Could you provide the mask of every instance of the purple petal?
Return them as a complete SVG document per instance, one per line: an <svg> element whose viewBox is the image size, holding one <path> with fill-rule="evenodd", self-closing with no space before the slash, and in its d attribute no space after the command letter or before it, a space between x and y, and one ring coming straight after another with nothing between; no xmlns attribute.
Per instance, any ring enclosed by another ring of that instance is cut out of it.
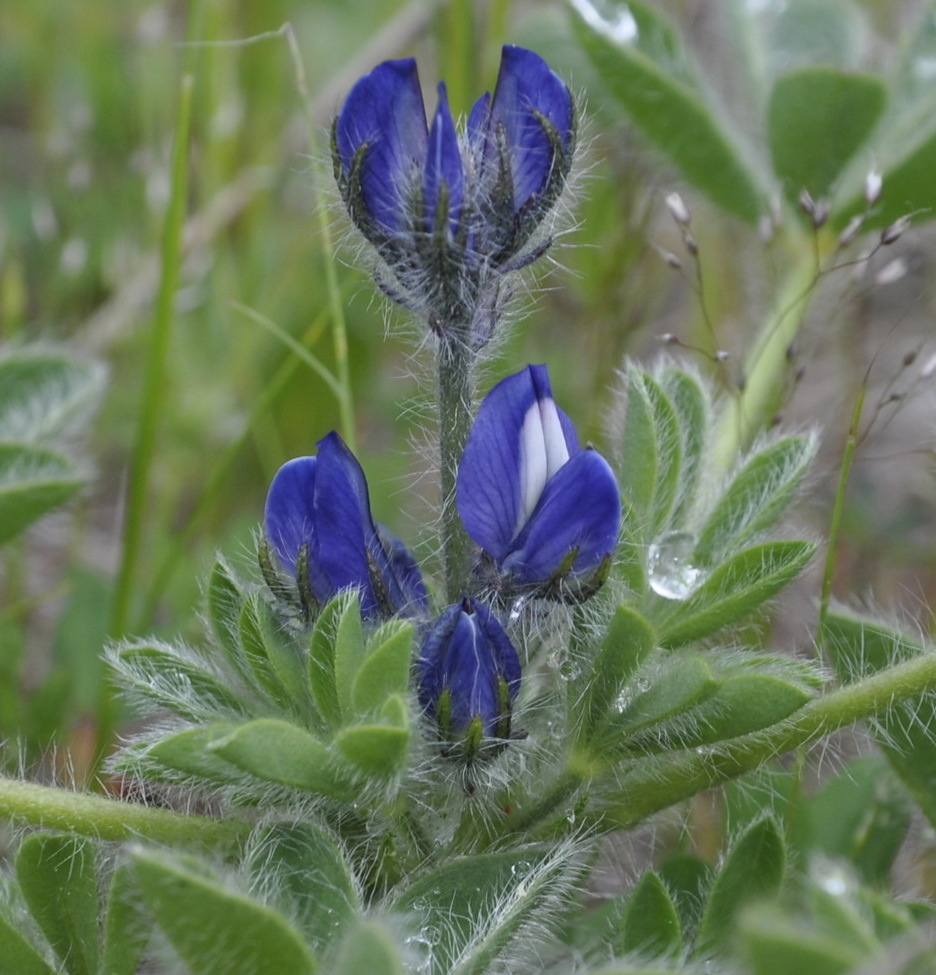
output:
<svg viewBox="0 0 936 975"><path fill-rule="evenodd" d="M381 524L376 524L379 541L379 551L377 558L395 609L404 615L417 615L426 611L428 607L428 594L418 565L412 554L402 541Z"/></svg>
<svg viewBox="0 0 936 975"><path fill-rule="evenodd" d="M572 422L553 402L546 366L529 366L520 372L500 382L487 395L481 405L460 464L457 481L457 507L467 532L474 541L499 561L507 555L512 543L532 513L548 480L579 449Z"/></svg>
<svg viewBox="0 0 936 975"><path fill-rule="evenodd" d="M347 97L335 125L338 156L346 174L350 172L356 154L362 146L367 145L361 172L361 188L365 204L374 219L388 231L395 232L406 228L407 188L425 160L427 145L427 126L423 101L415 59L384 61L357 82Z"/></svg>
<svg viewBox="0 0 936 975"><path fill-rule="evenodd" d="M502 716L499 688L501 677L506 681L511 701L515 698L519 688L521 669L516 651L496 618L481 603L466 600L446 610L430 632L423 646L419 664L419 699L424 708L433 716L440 695L447 689L451 695L451 722L453 732L463 732L476 716L481 716L486 735L493 735Z"/></svg>
<svg viewBox="0 0 936 975"><path fill-rule="evenodd" d="M311 545L314 525L314 511L313 504L316 476L317 459L313 457L300 457L287 462L276 472L266 498L264 519L267 537L278 559L291 575L295 576L299 551L303 544Z"/></svg>
<svg viewBox="0 0 936 975"><path fill-rule="evenodd" d="M491 107L492 123L503 127L510 155L514 187L514 209L518 212L544 190L555 161L554 149L541 117L545 118L557 132L566 151L570 151L574 122L574 108L571 94L565 84L537 54L519 47L506 45L503 49L499 74Z"/></svg>
<svg viewBox="0 0 936 975"><path fill-rule="evenodd" d="M581 450L550 479L534 512L501 566L502 571L520 585L547 581L552 576L574 548L579 550L571 569L575 575L596 569L615 548L621 520L621 500L615 477L606 460L596 450Z"/></svg>
<svg viewBox="0 0 936 975"><path fill-rule="evenodd" d="M431 233L436 224L436 212L443 187L447 191L450 233L456 233L464 192L464 173L455 124L450 112L444 82L438 85L439 101L429 133L428 150L424 178L424 188L426 230Z"/></svg>
<svg viewBox="0 0 936 975"><path fill-rule="evenodd" d="M322 598L315 586L315 577L320 574L326 581L331 591L326 595L326 599L343 589L355 587L360 590L362 615L371 616L379 609L370 579L368 550L377 543L376 530L371 517L366 479L359 463L337 433L332 432L320 441L314 500L315 531L310 554L310 568L314 568L313 589L317 598Z"/></svg>

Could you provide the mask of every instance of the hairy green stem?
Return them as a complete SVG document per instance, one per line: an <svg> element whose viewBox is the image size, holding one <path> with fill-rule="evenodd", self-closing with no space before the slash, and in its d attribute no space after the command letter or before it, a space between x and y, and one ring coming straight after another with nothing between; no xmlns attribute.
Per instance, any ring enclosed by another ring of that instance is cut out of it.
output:
<svg viewBox="0 0 936 975"><path fill-rule="evenodd" d="M473 380L472 375L472 353L459 336L449 337L443 334L439 341L437 355L439 437L442 546L446 597L449 603L454 603L460 598L465 588L470 566L471 544L458 513L455 501L455 489L458 466L472 425Z"/></svg>
<svg viewBox="0 0 936 975"><path fill-rule="evenodd" d="M56 788L0 777L0 817L38 827L67 831L102 840L117 841L141 839L178 846L221 847L233 846L245 839L249 831L248 824L232 820L217 820L202 816L177 813L169 810L106 798L102 796Z"/></svg>
<svg viewBox="0 0 936 975"><path fill-rule="evenodd" d="M936 654L925 654L811 701L785 721L759 732L730 740L704 751L685 751L641 759L634 764L633 770L622 776L614 793L613 804L602 816L603 828L629 828L651 815L699 792L718 785L753 769L774 757L788 752L841 728L861 720L875 717L922 693L936 691Z"/></svg>

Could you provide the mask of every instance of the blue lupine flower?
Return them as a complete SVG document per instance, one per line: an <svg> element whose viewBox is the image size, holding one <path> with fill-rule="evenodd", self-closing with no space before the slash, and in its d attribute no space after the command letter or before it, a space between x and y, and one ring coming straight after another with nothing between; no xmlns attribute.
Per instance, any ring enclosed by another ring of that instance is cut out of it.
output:
<svg viewBox="0 0 936 975"><path fill-rule="evenodd" d="M501 625L484 604L466 597L446 610L430 630L423 644L417 670L419 701L427 713L434 718L445 742L462 745L464 755L470 762L477 758L483 739L509 739L513 703L518 693L521 677L521 667L517 653Z"/></svg>
<svg viewBox="0 0 936 975"><path fill-rule="evenodd" d="M621 500L614 475L606 460L592 448L580 449L572 422L553 400L546 366L532 365L496 385L483 400L460 463L457 480L457 507L468 534L494 560L504 582L509 586L553 589L571 576L587 584L600 583L616 543L621 519Z"/></svg>
<svg viewBox="0 0 936 975"><path fill-rule="evenodd" d="M366 618L402 613L408 615L424 610L428 596L415 560L402 543L372 519L365 476L356 458L334 431L318 442L318 456L294 458L279 469L271 484L266 500L265 523L267 537L282 566L302 585L303 568L307 573L307 584L314 601L322 605L343 589L356 588L360 593L362 615Z"/></svg>
<svg viewBox="0 0 936 975"><path fill-rule="evenodd" d="M505 46L494 95L484 94L472 108L463 137L459 133L449 108L445 84L439 84L437 109L428 125L415 61L411 59L385 61L355 83L333 126L333 153L336 178L352 219L384 259L392 275L380 278L385 290L398 301L424 314L434 327L471 326L478 314L489 314L496 301L497 274L525 265L545 250L549 241L527 248L535 231L558 200L570 168L574 146L575 114L570 90L537 54L520 47ZM486 341L492 326L483 321L472 336L476 342Z"/></svg>

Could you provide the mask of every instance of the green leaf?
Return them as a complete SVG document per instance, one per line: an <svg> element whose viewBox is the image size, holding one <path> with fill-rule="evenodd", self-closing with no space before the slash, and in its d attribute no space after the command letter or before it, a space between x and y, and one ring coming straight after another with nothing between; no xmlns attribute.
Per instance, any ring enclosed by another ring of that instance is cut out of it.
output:
<svg viewBox="0 0 936 975"><path fill-rule="evenodd" d="M696 950L703 955L727 953L737 916L744 907L761 898L768 898L777 894L782 884L786 867L786 854L782 833L773 817L767 817L750 826L733 846L724 864L715 877L710 889L699 930Z"/></svg>
<svg viewBox="0 0 936 975"><path fill-rule="evenodd" d="M371 724L346 726L335 735L335 743L338 750L348 761L372 776L391 777L397 774L405 763L409 746L410 735L404 702L398 697L399 707L391 706L395 719L393 724ZM405 723L400 724L400 707Z"/></svg>
<svg viewBox="0 0 936 975"><path fill-rule="evenodd" d="M836 0L786 0L784 4L770 5L766 8L767 34L764 47L774 74L800 67L816 65L830 65L844 69L853 68L862 61L864 53L864 37L868 34L867 25L857 5Z"/></svg>
<svg viewBox="0 0 936 975"><path fill-rule="evenodd" d="M338 798L347 798L348 789L337 770L327 747L300 727L278 719L258 719L239 726L227 736L210 744L211 751L240 769L260 779Z"/></svg>
<svg viewBox="0 0 936 975"><path fill-rule="evenodd" d="M636 28L634 40L618 43L609 37L602 21L577 20L577 36L597 72L605 92L618 99L639 131L674 163L685 179L726 211L754 224L763 210L764 193L754 170L748 165L737 144L735 134L723 127L724 113L705 101L704 90L668 20L648 4L640 2L616 3L610 4L620 9L622 17L631 17Z"/></svg>
<svg viewBox="0 0 936 975"><path fill-rule="evenodd" d="M789 504L808 470L816 451L815 437L793 436L779 439L754 452L734 476L700 531L694 557L698 566L709 566L717 563L759 533L773 526Z"/></svg>
<svg viewBox="0 0 936 975"><path fill-rule="evenodd" d="M41 832L25 838L16 859L16 873L23 896L35 920L69 975L96 975L98 964L98 891L94 849L90 840L69 835Z"/></svg>
<svg viewBox="0 0 936 975"><path fill-rule="evenodd" d="M685 746L709 744L764 729L783 720L810 700L813 695L801 686L777 675L760 673L746 673L725 678L715 692L700 706L697 726L685 742Z"/></svg>
<svg viewBox="0 0 936 975"><path fill-rule="evenodd" d="M931 729L932 697L926 694L880 717L871 728L891 766L915 799L931 824L936 826L936 746ZM830 611L824 618L821 632L822 646L840 679L846 683L874 673L900 660L925 652L922 644L905 634L875 621Z"/></svg>
<svg viewBox="0 0 936 975"><path fill-rule="evenodd" d="M544 908L555 910L558 903L573 895L582 877L583 862L580 848L565 844L548 852L535 848L457 858L426 874L397 896L391 906L394 913L416 918L422 930L445 933L435 946L431 971L435 975L477 975L506 968L493 965L517 935L529 927L539 931Z"/></svg>
<svg viewBox="0 0 936 975"><path fill-rule="evenodd" d="M236 578L227 563L219 558L213 565L209 578L206 599L208 617L212 632L218 644L234 667L240 672L244 673L243 662L238 637L238 627L244 595Z"/></svg>
<svg viewBox="0 0 936 975"><path fill-rule="evenodd" d="M279 914L268 907L224 886L210 877L173 858L153 852L139 851L134 857L136 875L150 910L193 975L256 975L261 972L274 972L278 975L314 975L318 966L300 934Z"/></svg>
<svg viewBox="0 0 936 975"><path fill-rule="evenodd" d="M52 351L18 350L0 357L0 442L39 443L75 429L96 406L104 385L105 372L99 364L81 361L69 354Z"/></svg>
<svg viewBox="0 0 936 975"><path fill-rule="evenodd" d="M384 925L371 921L361 921L349 934L333 968L335 975L405 975L409 969L405 968L393 939Z"/></svg>
<svg viewBox="0 0 936 975"><path fill-rule="evenodd" d="M245 708L238 695L225 684L222 679L184 657L172 646L141 642L121 645L111 655L110 662L124 682L152 707L153 702L184 718L196 720L238 717L245 715Z"/></svg>
<svg viewBox="0 0 936 975"><path fill-rule="evenodd" d="M626 413L619 454L618 473L621 492L630 504L642 530L652 537L663 529L678 494L682 455L682 438L675 409L654 379L631 364L627 369Z"/></svg>
<svg viewBox="0 0 936 975"><path fill-rule="evenodd" d="M336 626L334 641L335 678L338 697L342 712L346 716L353 713L353 682L364 659L366 650L360 611L360 600L357 592L351 592L346 599Z"/></svg>
<svg viewBox="0 0 936 975"><path fill-rule="evenodd" d="M648 613L651 622L656 624L659 640L662 646L673 647L704 637L746 616L776 594L802 571L815 552L815 545L810 542L795 540L783 540L765 543L742 550L719 567L683 601L657 601L656 610Z"/></svg>
<svg viewBox="0 0 936 975"><path fill-rule="evenodd" d="M360 909L356 888L347 863L335 841L323 830L309 823L278 823L272 826L259 828L246 858L246 866L253 888L273 898L273 903L294 922L316 951L323 954L342 938L348 926Z"/></svg>
<svg viewBox="0 0 936 975"><path fill-rule="evenodd" d="M400 621L390 621L375 634L367 648L367 655L353 679L351 689L351 702L355 714L362 716L378 711L385 703L389 696L405 694L408 689L412 659L413 624Z"/></svg>
<svg viewBox="0 0 936 975"><path fill-rule="evenodd" d="M0 443L0 544L7 542L43 515L65 503L82 487L86 479L73 462L63 455L46 448L25 445Z"/></svg>
<svg viewBox="0 0 936 975"><path fill-rule="evenodd" d="M706 455L712 418L708 395L698 379L692 374L670 367L663 367L656 377L660 387L676 413L681 443L682 466L679 475L679 490L671 520L672 525L680 526L687 523L697 499L700 479L703 469L703 460Z"/></svg>
<svg viewBox="0 0 936 975"><path fill-rule="evenodd" d="M56 975L55 971L49 966L23 935L16 930L7 918L0 914L0 975Z"/></svg>
<svg viewBox="0 0 936 975"><path fill-rule="evenodd" d="M275 652L276 635L271 631L268 606L258 594L249 594L244 600L237 623L237 632L239 644L239 658L242 654L245 679L261 688L267 697L282 708L292 711L296 711L296 700L302 700L304 687L302 661L297 648L291 647L294 666L277 667L274 661L282 663L282 655ZM285 686L279 675L284 669L283 678L290 682L290 691Z"/></svg>
<svg viewBox="0 0 936 975"><path fill-rule="evenodd" d="M714 692L718 684L705 660L700 655L682 655L669 658L646 690L639 693L628 703L624 704L618 716L609 724L605 739L610 746L616 741L620 747L638 746L645 736L641 732L651 731L653 739L665 740L668 730L664 725L667 720L682 715Z"/></svg>
<svg viewBox="0 0 936 975"><path fill-rule="evenodd" d="M768 111L769 142L775 170L789 198L795 202L804 188L816 199L831 196L836 181L848 162L868 139L884 108L887 95L885 86L879 78L870 75L848 73L829 67L811 67L784 75L775 82Z"/></svg>
<svg viewBox="0 0 936 975"><path fill-rule="evenodd" d="M884 758L876 755L850 762L843 771L825 785L821 791L801 803L794 821L796 847L803 853L821 853L827 857L848 859L866 883L887 884L891 868L907 834L911 820L911 810L907 799Z"/></svg>
<svg viewBox="0 0 936 975"><path fill-rule="evenodd" d="M812 930L806 923L783 916L774 906L750 908L741 915L737 928L741 953L748 961L753 975L788 975L799 972L815 975L843 975L867 960L867 953L858 945L843 941Z"/></svg>
<svg viewBox="0 0 936 975"><path fill-rule="evenodd" d="M341 724L341 711L336 680L336 642L339 623L346 612L351 598L349 594L342 594L331 600L324 608L316 621L310 640L309 669L309 684L315 704L326 723L333 729Z"/></svg>
<svg viewBox="0 0 936 975"><path fill-rule="evenodd" d="M644 957L678 956L682 950L682 937L680 920L676 907L659 875L649 869L641 877L634 889L629 900L619 941L615 947L621 953L634 953Z"/></svg>
<svg viewBox="0 0 936 975"><path fill-rule="evenodd" d="M625 605L619 605L611 618L595 659L592 671L588 676L580 711L582 717L581 736L584 741L589 739L615 705L628 680L649 655L656 645L656 637L652 628L643 617Z"/></svg>
<svg viewBox="0 0 936 975"><path fill-rule="evenodd" d="M103 948L101 966L101 975L136 975L149 938L151 924L144 911L134 872L130 864L122 862L114 872L109 888L103 934Z"/></svg>
<svg viewBox="0 0 936 975"><path fill-rule="evenodd" d="M187 777L192 777L223 785L235 785L244 782L244 775L210 750L212 745L230 734L237 726L229 723L214 723L160 737L145 750L143 761L148 775L154 775L151 762L155 761L166 768L180 772Z"/></svg>

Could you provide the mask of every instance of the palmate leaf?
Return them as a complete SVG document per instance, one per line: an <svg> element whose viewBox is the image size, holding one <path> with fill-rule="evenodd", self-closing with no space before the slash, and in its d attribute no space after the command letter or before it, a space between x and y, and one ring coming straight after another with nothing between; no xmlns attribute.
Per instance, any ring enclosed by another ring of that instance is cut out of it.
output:
<svg viewBox="0 0 936 975"><path fill-rule="evenodd" d="M340 941L361 909L355 883L345 857L335 840L323 829L313 824L295 822L261 827L254 833L245 860L245 867L254 889L262 893L299 927L316 952L325 953Z"/></svg>
<svg viewBox="0 0 936 975"><path fill-rule="evenodd" d="M279 975L315 975L319 968L303 937L281 914L216 880L202 865L160 853L140 850L133 857L135 873L147 906L193 975L256 975L261 972L275 972Z"/></svg>
<svg viewBox="0 0 936 975"><path fill-rule="evenodd" d="M418 925L422 932L432 932L435 945L426 975L479 975L494 970L495 962L500 959L499 969L510 970L510 964L505 962L515 938L530 925L542 931L544 920L561 908L574 893L582 877L585 851L580 845L566 843L549 849L534 847L454 859L425 875L396 895L389 905L393 912Z"/></svg>
<svg viewBox="0 0 936 975"><path fill-rule="evenodd" d="M719 566L684 600L669 600L657 599L647 607L647 616L655 626L661 646L674 647L701 638L743 618L774 596L801 572L815 552L815 544L806 541L780 540L744 549Z"/></svg>
<svg viewBox="0 0 936 975"><path fill-rule="evenodd" d="M728 954L734 924L740 911L754 900L778 894L782 884L786 868L786 852L783 836L774 818L767 817L749 826L732 847L727 858L711 884L695 945L696 952L704 957Z"/></svg>
<svg viewBox="0 0 936 975"><path fill-rule="evenodd" d="M936 745L932 728L933 703L930 695L911 702L903 708L890 711L878 720L871 729L892 767L912 794L931 824L936 825ZM822 646L840 679L847 682L872 674L900 660L926 652L925 648L918 640L879 622L840 612L830 612L825 615L821 632Z"/></svg>
<svg viewBox="0 0 936 975"><path fill-rule="evenodd" d="M71 432L84 423L97 404L104 387L105 370L99 364L80 360L64 352L51 349L17 350L0 357L0 442L39 444Z"/></svg>
<svg viewBox="0 0 936 975"><path fill-rule="evenodd" d="M837 180L850 160L865 143L884 109L886 98L886 89L883 81L875 76L845 72L829 67L812 67L782 75L776 82L772 91L768 113L769 142L775 171L788 197L795 203L804 189L816 199L830 196Z"/></svg>
<svg viewBox="0 0 936 975"><path fill-rule="evenodd" d="M755 448L734 475L700 529L694 555L694 562L702 567L717 564L759 534L774 525L793 499L814 458L817 446L816 438L811 436L788 436Z"/></svg>
<svg viewBox="0 0 936 975"><path fill-rule="evenodd" d="M0 443L0 544L7 542L39 518L70 500L86 481L86 476L68 457L51 449L29 445Z"/></svg>
<svg viewBox="0 0 936 975"><path fill-rule="evenodd" d="M583 16L576 24L578 39L596 70L606 92L617 100L641 133L677 166L684 178L723 209L753 224L764 210L763 199L767 195L753 167L747 163L736 134L726 127L723 112L706 100L702 83L670 22L652 6L639 0L609 0L608 6L618 15L618 22L630 26L626 36L617 39L608 22L599 17ZM574 5L584 12L589 5Z"/></svg>
<svg viewBox="0 0 936 975"><path fill-rule="evenodd" d="M26 838L16 857L16 875L24 898L39 927L69 975L96 975L98 967L98 921L99 907L95 852L91 841L70 835L40 832Z"/></svg>
<svg viewBox="0 0 936 975"><path fill-rule="evenodd" d="M27 939L7 918L0 914L0 975L56 975L55 971L43 958Z"/></svg>

